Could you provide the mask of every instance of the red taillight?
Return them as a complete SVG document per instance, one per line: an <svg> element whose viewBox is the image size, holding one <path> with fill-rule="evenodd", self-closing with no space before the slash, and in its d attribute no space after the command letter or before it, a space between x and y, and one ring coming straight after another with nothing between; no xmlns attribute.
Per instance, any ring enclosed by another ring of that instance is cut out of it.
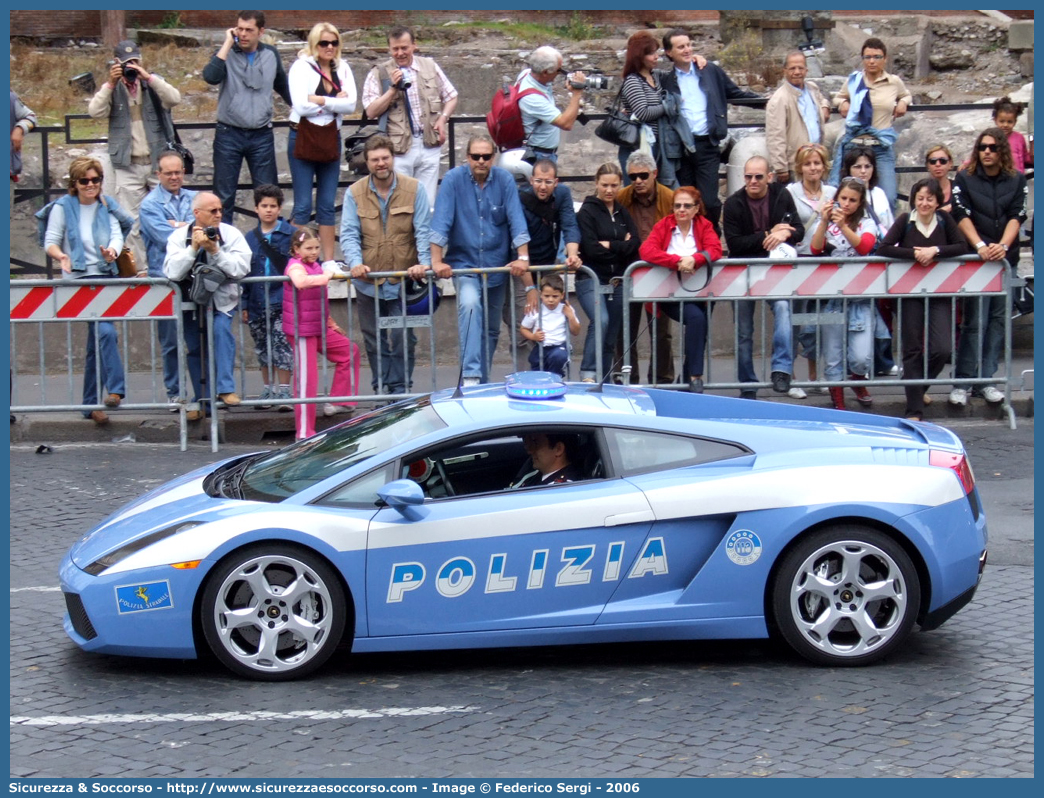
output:
<svg viewBox="0 0 1044 798"><path fill-rule="evenodd" d="M969 494L974 488L975 482L970 463L965 454L936 450L930 450L930 465L950 469L955 472L965 493Z"/></svg>

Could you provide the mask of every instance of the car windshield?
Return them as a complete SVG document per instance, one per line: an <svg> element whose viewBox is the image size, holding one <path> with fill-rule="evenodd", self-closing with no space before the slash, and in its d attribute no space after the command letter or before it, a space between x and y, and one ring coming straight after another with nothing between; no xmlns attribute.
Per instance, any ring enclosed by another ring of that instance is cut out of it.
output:
<svg viewBox="0 0 1044 798"><path fill-rule="evenodd" d="M446 425L431 406L429 398L423 397L414 401L399 403L296 443L271 455L253 461L243 472L239 488L243 499L260 501L279 501L310 487L371 457L382 453L398 445L421 437Z"/></svg>

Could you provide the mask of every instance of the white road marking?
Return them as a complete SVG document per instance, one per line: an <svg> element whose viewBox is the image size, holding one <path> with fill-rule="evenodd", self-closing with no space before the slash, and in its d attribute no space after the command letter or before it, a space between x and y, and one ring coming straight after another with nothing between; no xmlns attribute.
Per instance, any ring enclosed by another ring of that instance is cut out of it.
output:
<svg viewBox="0 0 1044 798"><path fill-rule="evenodd" d="M10 593L25 592L60 592L61 588L54 586L29 586L31 587L10 588Z"/></svg>
<svg viewBox="0 0 1044 798"><path fill-rule="evenodd" d="M272 712L264 711L240 712L137 714L110 714L88 715L11 716L11 726L36 726L41 727L147 723L202 723L209 722L286 720L299 721L365 719L379 719L397 717L412 717L475 712L479 707L469 706L433 706L427 707L384 708L375 710L361 709L349 709L332 711L308 710L285 712Z"/></svg>

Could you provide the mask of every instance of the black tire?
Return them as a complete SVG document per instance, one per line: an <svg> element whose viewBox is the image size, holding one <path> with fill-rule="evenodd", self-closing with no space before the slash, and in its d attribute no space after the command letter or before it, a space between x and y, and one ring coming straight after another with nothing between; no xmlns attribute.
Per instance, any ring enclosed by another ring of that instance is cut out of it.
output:
<svg viewBox="0 0 1044 798"><path fill-rule="evenodd" d="M914 625L920 602L919 578L913 562L899 544L881 532L860 525L839 525L817 531L802 539L784 556L771 587L771 612L777 629L798 654L816 663L835 666L866 665L885 657L904 641Z"/></svg>
<svg viewBox="0 0 1044 798"><path fill-rule="evenodd" d="M343 588L337 574L324 560L305 548L284 544L256 544L235 552L222 560L208 576L200 605L200 617L204 638L219 661L237 674L257 680L281 681L299 678L317 670L333 655L343 637L349 612Z"/></svg>

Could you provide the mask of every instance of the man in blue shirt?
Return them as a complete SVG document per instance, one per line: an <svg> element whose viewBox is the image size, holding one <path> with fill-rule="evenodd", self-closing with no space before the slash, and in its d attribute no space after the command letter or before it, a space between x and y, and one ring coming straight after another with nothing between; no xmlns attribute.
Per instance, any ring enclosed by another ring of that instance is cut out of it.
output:
<svg viewBox="0 0 1044 798"><path fill-rule="evenodd" d="M192 202L197 192L182 188L185 174L183 160L177 152L165 151L158 159L157 175L159 183L143 200L139 209L141 234L146 247L148 276L152 278L165 278L164 270L167 242L173 230L187 225L193 222ZM157 321L163 362L164 380L171 412L176 412L179 399L179 375L177 351L177 328L174 320Z"/></svg>
<svg viewBox="0 0 1044 798"><path fill-rule="evenodd" d="M448 277L456 270L510 267L510 273L521 276L529 270L528 242L530 238L514 178L508 171L491 165L496 148L489 134L479 133L469 139L466 151L469 163L450 170L444 177L435 205L431 236L431 264L437 277ZM506 290L509 284L506 272L488 274L456 274L455 281L463 385L472 385L487 382L493 354L496 348ZM510 261L512 248L517 249L517 259Z"/></svg>
<svg viewBox="0 0 1044 798"><path fill-rule="evenodd" d="M395 173L393 142L389 137L378 134L367 139L363 152L370 177L353 184L344 196L340 243L357 293L356 306L372 375L372 386L375 393L403 393L411 390L416 336L412 329L405 330L401 278L370 278L370 272L407 271L410 279L421 281L430 267L430 203L424 184L412 177ZM401 326L378 330L378 317L398 317Z"/></svg>
<svg viewBox="0 0 1044 798"><path fill-rule="evenodd" d="M719 221L721 209L719 194L720 143L727 137L727 103L742 99L762 99L758 94L737 87L720 67L695 54L688 34L682 29L672 29L663 38L664 53L674 64L669 70L659 72L662 89L681 107L677 123L667 131L669 140L661 141L661 149L673 165L678 185L693 185L700 190L706 209L706 215L720 235Z"/></svg>

